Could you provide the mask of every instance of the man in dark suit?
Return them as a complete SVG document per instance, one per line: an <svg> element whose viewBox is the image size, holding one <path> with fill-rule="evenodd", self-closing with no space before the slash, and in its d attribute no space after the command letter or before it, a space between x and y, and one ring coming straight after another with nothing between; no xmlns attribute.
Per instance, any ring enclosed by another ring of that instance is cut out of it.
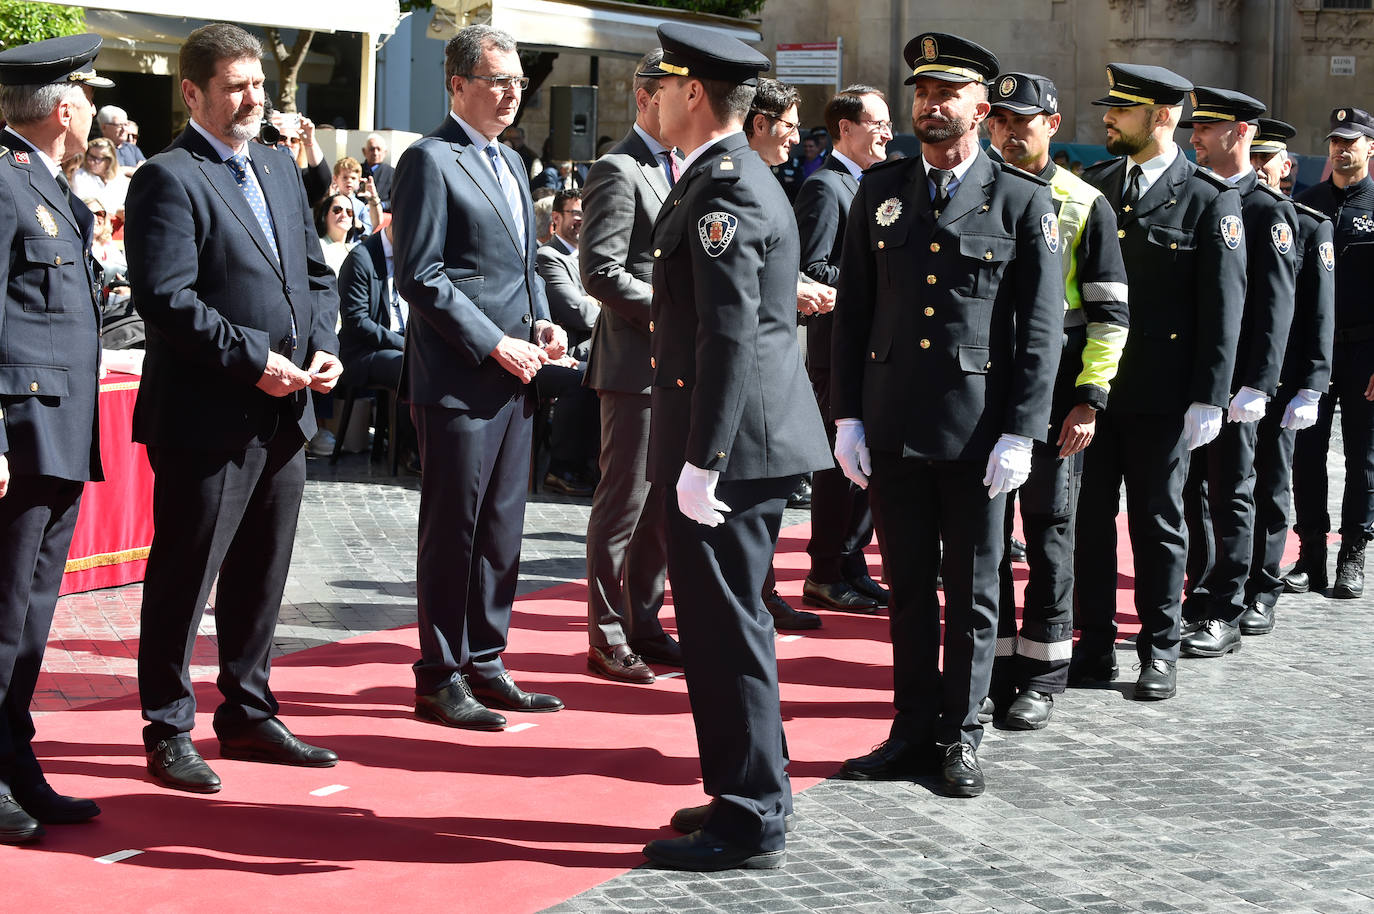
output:
<svg viewBox="0 0 1374 914"><path fill-rule="evenodd" d="M279 706L268 685L273 637L289 567L305 475L304 445L317 430L309 391L330 392L343 369L336 353L337 296L333 274L324 261L301 179L289 153L250 142L259 130L264 96L260 42L237 25L211 24L193 31L180 51L181 90L192 121L168 149L145 162L130 182L126 244L134 301L147 329L147 355L133 419L134 439L145 444L154 473L154 536L145 577L138 670L149 771L163 785L196 792L216 792L221 783L190 741L196 705L187 665L203 608L218 574L215 607L223 700L213 718L222 757L317 767L336 764L335 753L300 742L275 715Z"/></svg>
<svg viewBox="0 0 1374 914"><path fill-rule="evenodd" d="M0 286L5 298L0 304L0 844L19 844L41 837L44 825L80 822L100 814L94 801L58 795L48 784L31 745L35 730L29 707L38 678L85 481L103 479L98 437L97 383L100 321L89 252L95 222L89 209L71 193L58 163L84 148L95 112L92 88L113 86L90 66L102 43L97 35L83 34L18 46L0 53L0 109L10 123L0 134Z"/></svg>
<svg viewBox="0 0 1374 914"><path fill-rule="evenodd" d="M1297 256L1297 216L1291 203L1278 191L1259 180L1250 163L1249 149L1265 106L1257 100L1233 90L1197 87L1192 94L1194 110L1188 123L1198 163L1233 185L1240 194L1247 255L1247 282L1227 420L1216 440L1193 455L1184 492L1188 540L1187 586L1182 606L1185 630L1180 653L1192 657L1218 657L1241 649L1240 619L1246 609L1246 586L1254 553L1257 427L1278 387L1293 315Z"/></svg>
<svg viewBox="0 0 1374 914"><path fill-rule="evenodd" d="M668 559L705 791L712 799L708 805L679 811L672 823L689 834L650 842L643 851L652 862L675 869L777 868L785 858L785 821L791 810L772 618L758 598L773 555L787 498L802 473L829 465L824 433L806 381L794 330L799 243L785 194L741 132L759 71L769 68L767 58L738 40L695 26L673 23L657 29L664 54L656 73L662 84L656 96L664 140L690 152L654 227L652 334L653 401L648 467L651 482L676 488L676 505L667 510Z"/></svg>
<svg viewBox="0 0 1374 914"><path fill-rule="evenodd" d="M380 134L372 133L366 139L362 150L364 159L362 165L364 178L371 178L382 209L389 212L391 191L394 179L394 168L385 161L388 149L385 140Z"/></svg>
<svg viewBox="0 0 1374 914"><path fill-rule="evenodd" d="M1176 695L1176 666L1181 635L1181 605L1186 549L1182 492L1191 452L1219 434L1230 395L1245 287L1246 256L1239 195L1228 183L1188 162L1172 139L1191 83L1165 68L1112 63L1108 67L1110 91L1092 104L1106 107L1107 149L1120 157L1090 167L1082 177L1101 191L1117 212L1119 240L1133 303L1130 329L1107 408L1099 416L1093 445L1086 453L1076 536L1075 570L1080 640L1074 647L1069 673L1069 686L1109 681L1116 676L1117 517L1123 482L1135 570L1134 602L1142 627L1136 647L1141 669L1133 694L1137 700L1164 700Z"/></svg>
<svg viewBox="0 0 1374 914"><path fill-rule="evenodd" d="M1298 258L1293 316L1276 397L1270 400L1264 418L1259 421L1255 457L1255 517L1253 554L1245 587L1245 609L1238 622L1242 635L1262 635L1274 630L1277 603L1285 588L1281 567L1288 539L1291 473L1297 431L1316 425L1321 392L1329 386L1334 328L1334 271L1333 226L1326 214L1300 203L1293 203L1297 218L1295 246ZM1250 160L1261 181L1277 190L1294 167L1287 151L1287 141L1297 134L1295 128L1282 121L1260 117L1256 136L1250 147Z"/></svg>
<svg viewBox="0 0 1374 914"><path fill-rule="evenodd" d="M838 286L846 220L864 170L885 159L885 147L892 134L892 124L884 93L869 86L852 86L834 96L824 109L827 127L835 141L833 152L803 184L794 205L800 235L802 272L810 279L830 287ZM852 483L836 465L812 474L810 571L803 585L803 603L844 611L869 611L888 604L888 593L869 576L864 551L873 538L873 524L866 491ZM833 310L805 317L808 374L833 448L829 387Z"/></svg>
<svg viewBox="0 0 1374 914"><path fill-rule="evenodd" d="M634 80L636 119L628 135L590 167L582 200L584 217L579 263L584 287L602 306L590 340L596 356L588 367L586 383L599 394L601 438L599 457L601 480L596 489L587 528L589 670L606 678L639 683L653 683L654 673L644 661L681 665L681 649L659 624L667 564L664 527L665 487L648 482L646 474L650 419L650 339L654 221L677 176L681 161L659 135L658 109L652 101L660 82L647 74L662 60L662 50L656 49L640 60Z"/></svg>
<svg viewBox="0 0 1374 914"><path fill-rule="evenodd" d="M584 385L586 366L591 354L591 334L599 314L599 304L583 288L579 266L579 242L583 221L580 190L557 191L552 199L551 238L537 249L536 268L544 284L552 318L568 335L569 356L578 363L573 367L550 365L542 369L536 382L542 397L556 396L550 432L550 464L544 480L546 488L574 496L591 496L595 487L594 468L597 456L599 424L597 393Z"/></svg>
<svg viewBox="0 0 1374 914"><path fill-rule="evenodd" d="M419 524L417 595L421 656L415 667L417 716L450 726L487 730L504 728L506 719L494 710L556 711L564 705L556 697L520 690L502 663L517 581L531 441L532 381L543 364L564 357L566 334L551 321L542 283L536 274L533 208L518 155L495 140L514 119L527 81L513 37L482 25L460 30L445 46L445 76L452 109L441 125L408 149L399 160L392 194L397 286L413 315L406 336L406 381L423 467Z"/></svg>
<svg viewBox="0 0 1374 914"><path fill-rule="evenodd" d="M977 712L990 684L995 647L1006 493L1020 486L1030 473L1032 441L1045 438L1062 336L1064 290L1058 255L1060 239L1048 186L1024 171L990 161L978 146L978 126L990 112L986 84L999 71L996 55L971 41L943 33L924 33L905 45L915 91L911 118L924 155L873 166L864 175L847 226L833 330L830 406L837 425L835 457L854 484L868 487L890 595L896 714L888 740L868 755L846 761L841 775L856 779L906 778L939 770L946 795L971 798L986 789L976 752L983 733ZM946 599L942 667L937 578L942 576Z"/></svg>
<svg viewBox="0 0 1374 914"><path fill-rule="evenodd" d="M384 387L395 391L399 388L403 361L404 335L409 313L408 305L396 290L394 280L393 228L389 223L384 230L368 236L350 251L340 269L338 283L340 316L339 347L344 369L340 384L345 387Z"/></svg>

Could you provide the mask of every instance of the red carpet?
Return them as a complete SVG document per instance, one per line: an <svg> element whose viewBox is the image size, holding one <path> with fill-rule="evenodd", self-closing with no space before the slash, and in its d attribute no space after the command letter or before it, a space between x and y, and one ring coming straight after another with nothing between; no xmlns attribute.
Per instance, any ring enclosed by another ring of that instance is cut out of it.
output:
<svg viewBox="0 0 1374 914"><path fill-rule="evenodd" d="M536 725L520 732L481 734L443 728L413 719L410 663L417 654L413 628L360 637L290 655L275 664L273 683L286 723L305 739L335 749L344 760L334 769L301 769L219 760L208 713L202 714L194 738L226 784L219 795L201 796L155 788L145 775L136 699L122 699L39 718L37 751L53 784L62 792L98 798L105 813L90 825L51 827L42 843L26 848L0 847L9 899L24 899L30 909L111 911L380 910L535 912L640 864L643 842L669 833L664 825L673 809L703 801L690 716L681 678L647 687L613 683L585 674L585 586L579 582L545 590L518 602L506 662L521 683L559 694L569 707L559 714L510 715L512 723ZM886 618L825 613L825 628L778 644L793 784L799 790L833 774L841 760L885 739L891 714ZM808 527L784 530L777 562L781 591L798 605ZM209 713L218 699L212 682L199 687L201 707ZM94 860L126 849L143 852L107 866ZM347 788L318 797L311 792L337 785Z"/></svg>

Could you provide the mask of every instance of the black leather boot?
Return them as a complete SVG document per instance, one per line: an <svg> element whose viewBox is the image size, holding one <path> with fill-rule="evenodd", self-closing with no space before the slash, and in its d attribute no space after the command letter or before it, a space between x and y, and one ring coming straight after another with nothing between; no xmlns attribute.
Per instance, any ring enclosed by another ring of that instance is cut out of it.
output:
<svg viewBox="0 0 1374 914"><path fill-rule="evenodd" d="M1336 575L1332 596L1339 599L1356 599L1363 593L1365 548L1366 541L1362 538L1352 542L1342 541L1338 554Z"/></svg>
<svg viewBox="0 0 1374 914"><path fill-rule="evenodd" d="M1325 535L1300 537L1300 557L1284 578L1285 591L1289 593L1306 593L1310 591L1324 591L1329 583L1326 569L1327 553Z"/></svg>

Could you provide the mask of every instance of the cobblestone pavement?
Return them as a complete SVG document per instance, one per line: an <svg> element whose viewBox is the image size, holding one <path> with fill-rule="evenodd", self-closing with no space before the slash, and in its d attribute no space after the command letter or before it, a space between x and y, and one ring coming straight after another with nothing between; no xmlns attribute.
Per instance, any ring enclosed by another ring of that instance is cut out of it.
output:
<svg viewBox="0 0 1374 914"><path fill-rule="evenodd" d="M1220 660L1183 660L1178 698L1154 705L1128 701L1133 648L1121 646L1122 682L1113 690L1073 690L1059 700L1050 728L1036 733L988 731L980 753L989 782L987 795L973 800L943 799L929 783L824 782L799 795L785 870L700 876L639 868L550 909L558 914L617 911L1007 912L1277 912L1374 912L1374 717L1363 702L1373 686L1370 598L1343 602L1307 594L1283 598L1275 634L1245 640L1243 652ZM364 457L350 457L335 470L313 459L276 646L281 654L414 621L416 480L375 477ZM136 585L62 599L36 702L40 711L57 710L132 692L141 588ZM521 593L582 577L587 501L541 494L532 498L526 518ZM197 676L211 675L214 661L213 614L207 615L193 660ZM1332 495L1338 500L1342 473L1332 462ZM807 520L805 512L789 512L788 522Z"/></svg>

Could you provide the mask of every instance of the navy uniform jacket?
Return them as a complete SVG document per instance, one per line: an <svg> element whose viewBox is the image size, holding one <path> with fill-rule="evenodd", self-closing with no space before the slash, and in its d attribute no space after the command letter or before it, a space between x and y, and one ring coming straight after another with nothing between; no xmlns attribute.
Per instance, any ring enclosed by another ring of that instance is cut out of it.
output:
<svg viewBox="0 0 1374 914"><path fill-rule="evenodd" d="M1337 334L1348 334L1351 342L1374 339L1374 310L1370 301L1370 289L1374 287L1374 180L1367 176L1345 188L1337 188L1330 178L1304 191L1296 200L1326 214L1333 222L1333 243L1336 256L1334 321Z"/></svg>
<svg viewBox="0 0 1374 914"><path fill-rule="evenodd" d="M1246 288L1246 257L1240 195L1230 185L1187 160L1181 150L1165 172L1149 187L1129 213L1119 205L1129 162L1124 156L1085 169L1083 178L1101 190L1118 214L1118 234L1132 300L1130 332L1110 396L1112 411L1181 415L1193 401L1225 409L1229 403Z"/></svg>
<svg viewBox="0 0 1374 914"><path fill-rule="evenodd" d="M94 225L90 211L76 198L69 206L52 175L28 143L8 130L0 133L0 246L7 252L0 262L0 287L6 296L0 307L0 453L6 456L12 476L44 475L72 481L103 480L98 441L98 382L100 322L89 250Z"/></svg>
<svg viewBox="0 0 1374 914"><path fill-rule="evenodd" d="M1234 184L1242 197L1242 214L1246 238L1247 286L1231 392L1246 386L1272 397L1277 389L1292 320L1298 256L1297 217L1291 202L1280 193L1259 180L1252 168Z"/></svg>
<svg viewBox="0 0 1374 914"><path fill-rule="evenodd" d="M1047 184L1032 175L992 161L979 152L937 223L921 156L877 164L866 171L848 220L836 306L832 358L831 408L834 418L862 418L870 448L931 460L984 462L1002 433L1045 440L1063 332L1064 290L1057 223Z"/></svg>
<svg viewBox="0 0 1374 914"><path fill-rule="evenodd" d="M844 240L846 219L859 185L846 166L831 155L802 185L794 204L800 239L802 272L811 280L833 287L839 284L841 254ZM830 355L834 312L812 315L804 319L807 326L807 368L825 421L829 422Z"/></svg>
<svg viewBox="0 0 1374 914"><path fill-rule="evenodd" d="M370 353L387 350L404 350L404 337L393 328L388 290L383 233L377 232L367 237L350 251L340 268L338 282L340 303L341 327L339 334L340 357L346 367Z"/></svg>
<svg viewBox="0 0 1374 914"><path fill-rule="evenodd" d="M324 261L299 172L288 152L253 143L250 160L270 211L280 253L279 262L230 169L199 131L189 126L166 150L148 159L132 177L126 203L126 247L133 300L147 327L147 353L133 420L134 439L148 445L211 450L239 450L271 440L283 422L297 425L304 442L317 430L307 388L285 397L274 397L256 388L272 350L289 357L298 366L307 367L317 351L336 353L337 296L334 273ZM297 339L292 343L293 316Z"/></svg>
<svg viewBox="0 0 1374 914"><path fill-rule="evenodd" d="M1334 327L1335 260L1332 222L1322 213L1301 203L1294 203L1297 218L1298 258L1294 316L1285 354L1280 386L1288 398L1302 388L1324 394L1330 382Z"/></svg>
<svg viewBox="0 0 1374 914"><path fill-rule="evenodd" d="M493 414L514 397L532 392L489 354L504 336L534 342L533 322L550 318L542 280L537 276L532 203L520 156L500 143L498 148L516 182L523 206L526 237L523 247L505 197L486 155L450 115L438 128L408 148L397 163L392 198L395 283L411 309L406 341L408 398L412 403ZM445 232L434 232L434 226L446 226Z"/></svg>
<svg viewBox="0 0 1374 914"><path fill-rule="evenodd" d="M675 185L655 224L651 343L653 379L648 481L673 487L685 461L704 469L719 471L722 481L782 478L833 466L833 459L801 361L796 332L796 290L800 250L795 223L784 192L741 133L734 133L709 146Z"/></svg>

